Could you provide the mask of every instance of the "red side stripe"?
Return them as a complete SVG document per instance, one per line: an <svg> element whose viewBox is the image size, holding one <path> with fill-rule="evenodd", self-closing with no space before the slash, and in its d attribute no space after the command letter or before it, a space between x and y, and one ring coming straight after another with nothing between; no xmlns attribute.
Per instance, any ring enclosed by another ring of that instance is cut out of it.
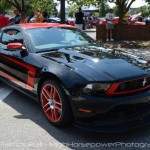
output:
<svg viewBox="0 0 150 150"><path fill-rule="evenodd" d="M28 70L27 81L26 85L27 84L29 86L33 87L34 85L35 76L36 72L36 69L33 67L24 63L20 62L19 61L4 55L1 55L0 53L0 56L10 61L23 67Z"/></svg>
<svg viewBox="0 0 150 150"><path fill-rule="evenodd" d="M29 90L33 90L34 89L30 86L29 86L26 84L22 82L21 82L18 80L5 73L1 71L0 70L0 75L10 80L14 83L24 88Z"/></svg>

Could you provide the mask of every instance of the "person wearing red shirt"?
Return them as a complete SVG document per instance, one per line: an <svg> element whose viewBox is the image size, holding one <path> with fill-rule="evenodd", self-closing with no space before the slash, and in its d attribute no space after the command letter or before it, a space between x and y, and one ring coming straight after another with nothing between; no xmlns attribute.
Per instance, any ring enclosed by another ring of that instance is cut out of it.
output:
<svg viewBox="0 0 150 150"><path fill-rule="evenodd" d="M8 19L5 15L1 14L0 15L0 29L8 25L9 24L9 20Z"/></svg>

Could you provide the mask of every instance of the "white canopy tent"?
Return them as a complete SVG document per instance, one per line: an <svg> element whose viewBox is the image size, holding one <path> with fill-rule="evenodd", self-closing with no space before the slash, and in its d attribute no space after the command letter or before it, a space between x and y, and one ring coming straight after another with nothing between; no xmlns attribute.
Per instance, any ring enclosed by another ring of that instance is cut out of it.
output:
<svg viewBox="0 0 150 150"><path fill-rule="evenodd" d="M99 9L94 6L87 7L85 6L83 7L82 8L83 12L99 12Z"/></svg>

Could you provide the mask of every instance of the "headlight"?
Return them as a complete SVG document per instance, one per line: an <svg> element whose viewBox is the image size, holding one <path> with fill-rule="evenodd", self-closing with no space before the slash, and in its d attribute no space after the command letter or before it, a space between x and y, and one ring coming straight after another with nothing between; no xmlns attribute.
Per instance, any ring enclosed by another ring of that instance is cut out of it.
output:
<svg viewBox="0 0 150 150"><path fill-rule="evenodd" d="M84 87L83 89L83 93L90 94L99 94L104 93L107 89L108 91L108 89L110 86L110 84L106 83L92 83L94 84L89 84Z"/></svg>

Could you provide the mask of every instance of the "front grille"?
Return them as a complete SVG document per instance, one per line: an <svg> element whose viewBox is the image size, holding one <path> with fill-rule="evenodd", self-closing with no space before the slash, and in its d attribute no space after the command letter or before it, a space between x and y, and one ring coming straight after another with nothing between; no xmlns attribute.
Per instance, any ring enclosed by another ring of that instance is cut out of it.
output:
<svg viewBox="0 0 150 150"><path fill-rule="evenodd" d="M136 120L141 120L142 117L143 119L143 117L148 115L149 114L150 106L150 102L144 102L146 103L130 104L125 104L116 106L106 113L104 114L100 114L102 115L97 116L97 120L93 122L97 125L106 126L110 126L122 124L128 123Z"/></svg>
<svg viewBox="0 0 150 150"><path fill-rule="evenodd" d="M135 80L133 80L121 83L117 89L116 90L117 94L119 92L127 92L139 90L141 89L142 90L143 89L150 88L150 77L144 77L146 78L142 78Z"/></svg>
<svg viewBox="0 0 150 150"><path fill-rule="evenodd" d="M130 117L134 115L144 111L150 108L150 102L144 102L146 103L131 104L117 106L112 110L109 112L112 114L120 114L124 116L125 117Z"/></svg>

